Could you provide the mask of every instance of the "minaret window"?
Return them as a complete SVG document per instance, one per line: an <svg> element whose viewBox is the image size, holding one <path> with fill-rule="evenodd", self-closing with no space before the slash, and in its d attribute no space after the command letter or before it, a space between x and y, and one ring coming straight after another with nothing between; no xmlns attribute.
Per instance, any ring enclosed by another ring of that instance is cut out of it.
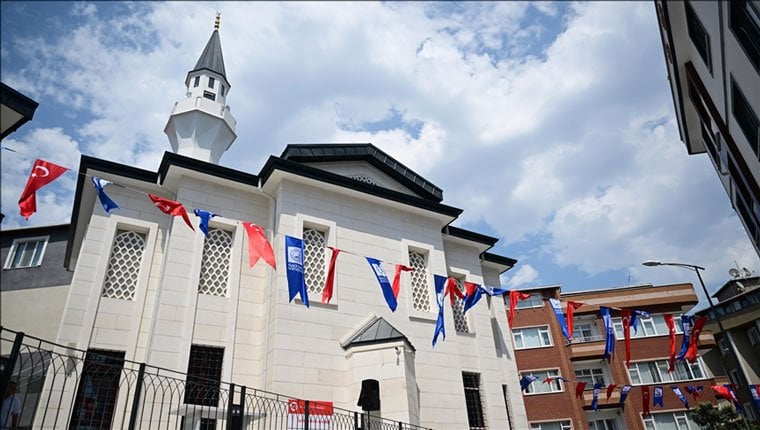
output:
<svg viewBox="0 0 760 430"><path fill-rule="evenodd" d="M200 76L196 76L194 80L194 87L198 87L200 82Z"/></svg>
<svg viewBox="0 0 760 430"><path fill-rule="evenodd" d="M220 85L220 92L221 96L224 96L225 94L225 87L222 83L222 85Z"/></svg>
<svg viewBox="0 0 760 430"><path fill-rule="evenodd" d="M213 89L214 88L215 80L213 77L209 77L208 82L208 87Z"/></svg>
<svg viewBox="0 0 760 430"><path fill-rule="evenodd" d="M215 101L215 94L212 92L208 91L204 91L204 98L211 99L209 100Z"/></svg>

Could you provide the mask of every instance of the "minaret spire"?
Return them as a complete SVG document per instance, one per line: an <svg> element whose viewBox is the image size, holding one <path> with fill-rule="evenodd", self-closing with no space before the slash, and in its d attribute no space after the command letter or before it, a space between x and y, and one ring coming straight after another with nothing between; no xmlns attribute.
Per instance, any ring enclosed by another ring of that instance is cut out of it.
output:
<svg viewBox="0 0 760 430"><path fill-rule="evenodd" d="M220 158L236 138L235 128L236 123L226 102L226 97L231 87L227 79L219 34L220 14L217 10L214 23L214 29L194 68L187 75L185 82L187 89L186 98L176 103L164 131L168 136L173 152L217 164Z"/></svg>

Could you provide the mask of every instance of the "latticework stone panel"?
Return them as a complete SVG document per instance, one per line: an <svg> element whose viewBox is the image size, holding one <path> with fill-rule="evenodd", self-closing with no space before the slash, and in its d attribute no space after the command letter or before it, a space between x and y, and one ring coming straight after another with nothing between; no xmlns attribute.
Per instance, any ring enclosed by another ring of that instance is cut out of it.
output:
<svg viewBox="0 0 760 430"><path fill-rule="evenodd" d="M374 185L380 185L368 176L363 174L358 174L360 175L355 175L351 176L352 179L369 184Z"/></svg>
<svg viewBox="0 0 760 430"><path fill-rule="evenodd" d="M466 316L463 307L465 302L461 299L455 296L455 303L453 307L453 313L455 328L458 333L469 333L469 328ZM464 289L463 280L459 278L454 278L456 282L457 288L463 293L465 293Z"/></svg>
<svg viewBox="0 0 760 430"><path fill-rule="evenodd" d="M411 290L414 309L424 311L430 311L430 296L428 287L427 264L425 255L415 251L409 251L409 257L410 267L416 269L411 272Z"/></svg>
<svg viewBox="0 0 760 430"><path fill-rule="evenodd" d="M114 240L102 294L102 297L126 300L134 300L140 268L145 248L146 234L125 230L118 230Z"/></svg>
<svg viewBox="0 0 760 430"><path fill-rule="evenodd" d="M304 250L304 268L305 282L307 287L308 293L321 295L324 287L326 275L325 271L326 239L326 233L312 228L304 228L303 232Z"/></svg>
<svg viewBox="0 0 760 430"><path fill-rule="evenodd" d="M232 246L232 234L222 229L214 228L216 229L209 229L209 233L205 240L204 245L201 269L198 290L200 293L222 297L226 297L228 293L228 286Z"/></svg>

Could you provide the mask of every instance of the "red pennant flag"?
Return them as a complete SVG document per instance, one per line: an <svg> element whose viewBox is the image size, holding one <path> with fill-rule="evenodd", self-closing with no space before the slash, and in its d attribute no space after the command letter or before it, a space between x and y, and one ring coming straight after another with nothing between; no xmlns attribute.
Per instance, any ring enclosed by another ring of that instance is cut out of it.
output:
<svg viewBox="0 0 760 430"><path fill-rule="evenodd" d="M479 285L479 284L469 282L465 281L464 283L465 287L465 294L468 298L469 297L475 294Z"/></svg>
<svg viewBox="0 0 760 430"><path fill-rule="evenodd" d="M456 279L450 276L447 281L446 288L444 295L450 295L450 300L451 306L454 307L456 302L455 300L455 296L461 299L464 299L464 295L459 288L456 282Z"/></svg>
<svg viewBox="0 0 760 430"><path fill-rule="evenodd" d="M587 384L586 382L577 382L575 393L577 398L582 398L583 393Z"/></svg>
<svg viewBox="0 0 760 430"><path fill-rule="evenodd" d="M642 405L643 415L646 416L650 415L650 395L649 386L641 386L642 394Z"/></svg>
<svg viewBox="0 0 760 430"><path fill-rule="evenodd" d="M150 199L152 200L157 208L163 212L169 215L177 216L181 216L188 226L194 231L194 229L190 221L189 217L185 208L181 203L156 196L152 194L149 194Z"/></svg>
<svg viewBox="0 0 760 430"><path fill-rule="evenodd" d="M401 272L407 271L414 271L414 268L401 264L395 264L395 272L392 285L392 290L395 297L397 298L400 290L400 278Z"/></svg>
<svg viewBox="0 0 760 430"><path fill-rule="evenodd" d="M247 234L248 238L249 264L251 268L262 258L274 269L276 269L276 264L273 250L271 244L267 239L264 230L259 226L250 222L243 222L242 224Z"/></svg>
<svg viewBox="0 0 760 430"><path fill-rule="evenodd" d="M628 369L630 366L630 328L632 315L632 311L629 309L621 309L621 319L623 328L625 344L626 356L625 364Z"/></svg>
<svg viewBox="0 0 760 430"><path fill-rule="evenodd" d="M695 322L691 334L689 347L685 356L685 357L690 363L694 363L697 359L698 355L698 350L699 336L707 320L707 316L700 316Z"/></svg>
<svg viewBox="0 0 760 430"><path fill-rule="evenodd" d="M30 216L36 212L36 191L55 180L69 169L46 161L41 159L36 159L34 163L26 185L19 200L20 214L28 220Z"/></svg>
<svg viewBox="0 0 760 430"><path fill-rule="evenodd" d="M509 326L512 327L512 323L514 316L515 310L518 300L523 300L527 299L531 297L531 295L526 293L522 293L516 290L511 290L509 293L509 298L510 300L508 318Z"/></svg>
<svg viewBox="0 0 760 430"><path fill-rule="evenodd" d="M675 325L673 315L665 313L663 316L669 331L669 341L670 346L669 355L669 366L668 373L674 372L675 368L676 346L676 340Z"/></svg>
<svg viewBox="0 0 760 430"><path fill-rule="evenodd" d="M566 311L567 315L567 325L568 333L572 339L574 328L574 324L573 320L574 316L574 311L580 307L584 305L583 303L571 301L567 301L567 307Z"/></svg>
<svg viewBox="0 0 760 430"><path fill-rule="evenodd" d="M608 401L617 385L615 384L611 384L607 387L606 394L606 401L607 399Z"/></svg>
<svg viewBox="0 0 760 430"><path fill-rule="evenodd" d="M325 284L323 289L322 298L322 303L329 303L332 297L334 284L335 266L338 254L342 251L338 249L333 247L327 247L332 250L332 253L328 268Z"/></svg>

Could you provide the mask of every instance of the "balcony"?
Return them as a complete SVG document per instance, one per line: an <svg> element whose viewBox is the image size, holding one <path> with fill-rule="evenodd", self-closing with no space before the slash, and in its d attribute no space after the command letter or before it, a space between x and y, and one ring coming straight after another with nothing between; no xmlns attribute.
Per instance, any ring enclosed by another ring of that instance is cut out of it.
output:
<svg viewBox="0 0 760 430"><path fill-rule="evenodd" d="M717 343L712 332L707 330L705 330L700 333L699 338L699 345L700 349L707 349L712 348L717 346Z"/></svg>
<svg viewBox="0 0 760 430"><path fill-rule="evenodd" d="M570 350L570 356L571 360L583 360L587 359L600 358L604 356L605 346L604 336L600 335L595 336L591 336L579 338L573 338L573 342L569 344Z"/></svg>

